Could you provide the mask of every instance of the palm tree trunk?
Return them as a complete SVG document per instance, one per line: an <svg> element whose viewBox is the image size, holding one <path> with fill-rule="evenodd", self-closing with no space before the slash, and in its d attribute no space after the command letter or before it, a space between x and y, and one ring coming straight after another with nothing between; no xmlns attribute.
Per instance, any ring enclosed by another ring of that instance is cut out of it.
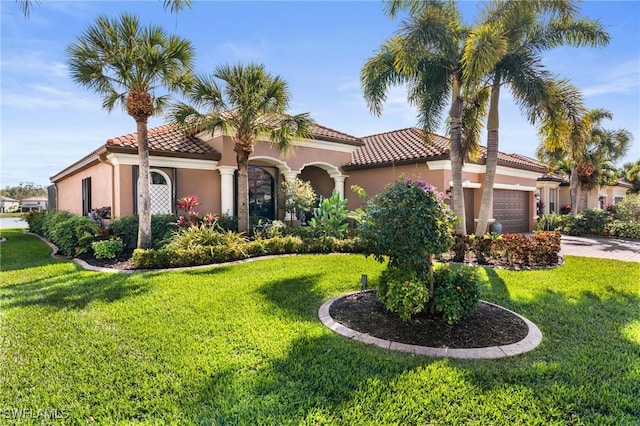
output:
<svg viewBox="0 0 640 426"><path fill-rule="evenodd" d="M452 170L453 192L452 209L455 214L460 220L456 225L456 234L461 235L466 235L466 227L465 206L464 193L462 183L462 172L464 159L461 154L462 152L462 128L461 119L463 103L460 94L460 84L456 74L453 76L452 99L452 105L449 114L451 123L450 134L451 139L450 146L450 158Z"/></svg>
<svg viewBox="0 0 640 426"><path fill-rule="evenodd" d="M577 164L573 163L571 166L570 185L570 194L571 210L571 214L575 216L578 211L578 199L579 181L579 177L577 171Z"/></svg>
<svg viewBox="0 0 640 426"><path fill-rule="evenodd" d="M499 139L499 113L498 109L500 89L500 77L496 76L491 89L490 105L489 109L487 127L487 152L484 187L481 202L478 226L476 230L476 235L484 235L487 231L487 227L489 219L489 211L491 210L493 199L493 190L497 166Z"/></svg>
<svg viewBox="0 0 640 426"><path fill-rule="evenodd" d="M137 247L143 249L151 248L152 244L151 222L150 201L150 181L149 148L147 134L147 121L136 121L139 162L138 191L138 208L139 222Z"/></svg>
<svg viewBox="0 0 640 426"><path fill-rule="evenodd" d="M249 213L248 206L249 202L248 189L248 155L241 151L237 151L238 177L238 232L248 233L249 229Z"/></svg>

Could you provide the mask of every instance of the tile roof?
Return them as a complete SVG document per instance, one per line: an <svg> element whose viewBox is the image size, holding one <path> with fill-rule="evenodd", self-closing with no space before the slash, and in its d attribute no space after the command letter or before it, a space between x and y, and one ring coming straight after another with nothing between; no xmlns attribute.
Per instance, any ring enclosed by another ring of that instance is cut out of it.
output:
<svg viewBox="0 0 640 426"><path fill-rule="evenodd" d="M381 166L392 163L412 161L436 157L443 157L448 156L449 150L449 139L435 134L430 144L425 144L425 137L424 132L416 128L407 128L399 130L367 136L362 138L364 145L355 152L352 156L352 161L346 165L347 168L352 167Z"/></svg>
<svg viewBox="0 0 640 426"><path fill-rule="evenodd" d="M516 168L525 168L533 170L538 170L542 172L546 172L548 170L548 166L541 162L532 158L519 154L508 154L500 152L498 154L498 164L503 165L512 166L516 166ZM482 163L486 162L486 148L481 146L481 155Z"/></svg>
<svg viewBox="0 0 640 426"><path fill-rule="evenodd" d="M404 163L449 158L449 139L440 135L433 134L430 143L425 143L424 131L416 128L407 128L363 137L364 146L358 149L352 156L352 161L345 166L346 169L375 167L379 167L394 163ZM506 154L499 151L498 158L499 164L517 168L523 168L543 172L547 170L547 166L534 159L518 154ZM476 162L484 165L486 158L486 148L480 147L480 157Z"/></svg>
<svg viewBox="0 0 640 426"><path fill-rule="evenodd" d="M318 139L326 139L340 142L344 142L352 144L362 145L363 144L360 138L338 131L334 129L323 126L316 123L311 126L311 131L314 136Z"/></svg>
<svg viewBox="0 0 640 426"><path fill-rule="evenodd" d="M195 154L218 154L215 149L202 140L192 135L187 134L177 126L171 124L148 129L149 151ZM106 143L107 148L114 147L132 148L137 149L137 133L133 133L122 136L108 139Z"/></svg>

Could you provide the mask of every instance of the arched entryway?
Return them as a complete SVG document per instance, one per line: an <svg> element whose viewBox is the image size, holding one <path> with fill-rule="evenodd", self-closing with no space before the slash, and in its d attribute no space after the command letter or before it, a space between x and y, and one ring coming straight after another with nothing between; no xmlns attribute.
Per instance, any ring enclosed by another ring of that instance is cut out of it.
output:
<svg viewBox="0 0 640 426"><path fill-rule="evenodd" d="M325 198L330 198L335 187L335 183L329 174L322 168L315 166L305 166L298 176L301 180L310 182L316 194Z"/></svg>
<svg viewBox="0 0 640 426"><path fill-rule="evenodd" d="M276 205L275 180L271 173L265 167L257 166L249 166L248 170L249 192L249 215L266 218L272 220L276 218Z"/></svg>

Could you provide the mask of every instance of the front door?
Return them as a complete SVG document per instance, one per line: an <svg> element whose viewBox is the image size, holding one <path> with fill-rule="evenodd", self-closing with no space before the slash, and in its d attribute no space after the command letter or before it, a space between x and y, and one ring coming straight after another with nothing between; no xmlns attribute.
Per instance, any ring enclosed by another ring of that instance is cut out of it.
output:
<svg viewBox="0 0 640 426"><path fill-rule="evenodd" d="M249 192L249 215L266 218L271 220L275 219L275 197L274 178L266 170L261 167L253 166L249 166L248 170Z"/></svg>

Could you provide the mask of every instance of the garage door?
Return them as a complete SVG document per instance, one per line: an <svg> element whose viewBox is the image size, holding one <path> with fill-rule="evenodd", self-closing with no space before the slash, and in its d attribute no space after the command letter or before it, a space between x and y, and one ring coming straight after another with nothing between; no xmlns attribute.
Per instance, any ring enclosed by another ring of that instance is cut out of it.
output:
<svg viewBox="0 0 640 426"><path fill-rule="evenodd" d="M493 203L493 215L496 220L502 224L502 229L503 233L517 233L530 232L529 225L529 216L530 212L529 205L529 192L509 190L494 190Z"/></svg>

